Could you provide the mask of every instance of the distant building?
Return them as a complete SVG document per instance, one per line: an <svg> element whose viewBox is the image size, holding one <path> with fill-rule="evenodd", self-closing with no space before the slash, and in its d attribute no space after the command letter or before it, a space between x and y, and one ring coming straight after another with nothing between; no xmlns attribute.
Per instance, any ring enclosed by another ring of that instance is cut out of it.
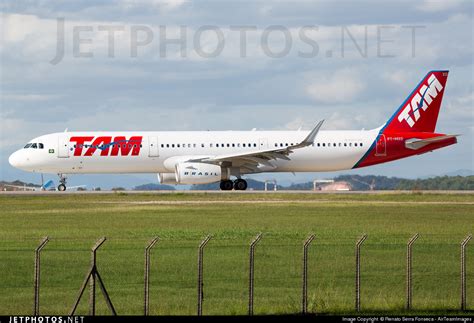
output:
<svg viewBox="0 0 474 323"><path fill-rule="evenodd" d="M348 191L352 190L350 183L343 181L340 181L336 182L330 183L323 185L319 186L319 189L322 191Z"/></svg>

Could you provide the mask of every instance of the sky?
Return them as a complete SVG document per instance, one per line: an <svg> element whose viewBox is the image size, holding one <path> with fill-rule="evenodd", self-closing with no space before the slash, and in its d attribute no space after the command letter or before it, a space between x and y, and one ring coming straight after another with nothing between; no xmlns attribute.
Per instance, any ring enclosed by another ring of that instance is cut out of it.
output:
<svg viewBox="0 0 474 323"><path fill-rule="evenodd" d="M325 119L324 129L368 129L380 126L387 120L429 70L447 68L450 72L436 131L461 135L458 144L435 152L373 167L334 173L260 174L252 177L258 179L276 179L279 183L286 184L343 174L371 174L412 178L440 175L461 169L474 170L474 70L473 1L467 1L247 1L124 0L112 1L15 1L1 1L0 140L0 179L39 182L39 175L16 170L8 164L8 156L31 139L43 134L67 130L251 130L282 130L311 129L320 119ZM70 177L70 183L104 187L119 186L131 187L145 182L156 182L156 174L129 175L79 175Z"/></svg>

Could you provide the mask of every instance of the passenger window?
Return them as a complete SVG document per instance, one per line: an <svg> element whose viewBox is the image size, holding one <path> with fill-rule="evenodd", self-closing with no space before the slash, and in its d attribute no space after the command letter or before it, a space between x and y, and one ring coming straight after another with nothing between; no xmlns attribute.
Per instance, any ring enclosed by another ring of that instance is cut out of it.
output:
<svg viewBox="0 0 474 323"><path fill-rule="evenodd" d="M324 148L326 144L325 143L321 144L323 145Z"/></svg>
<svg viewBox="0 0 474 323"><path fill-rule="evenodd" d="M235 145L236 144L232 143L232 147L235 147Z"/></svg>
<svg viewBox="0 0 474 323"><path fill-rule="evenodd" d="M246 145L247 144L243 143L243 147L246 147Z"/></svg>
<svg viewBox="0 0 474 323"><path fill-rule="evenodd" d="M227 147L230 147L230 144L227 144Z"/></svg>
<svg viewBox="0 0 474 323"><path fill-rule="evenodd" d="M161 144L161 148L164 148L164 144Z"/></svg>
<svg viewBox="0 0 474 323"><path fill-rule="evenodd" d="M177 144L177 147L180 148L180 144Z"/></svg>
<svg viewBox="0 0 474 323"><path fill-rule="evenodd" d="M364 146L362 145L364 144L360 143L360 147Z"/></svg>
<svg viewBox="0 0 474 323"><path fill-rule="evenodd" d="M347 143L344 143L344 147L347 147Z"/></svg>
<svg viewBox="0 0 474 323"><path fill-rule="evenodd" d="M317 147L320 147L320 143L317 143Z"/></svg>
<svg viewBox="0 0 474 323"><path fill-rule="evenodd" d="M349 143L349 147L352 147L352 143Z"/></svg>
<svg viewBox="0 0 474 323"><path fill-rule="evenodd" d="M212 142L210 145L210 148L214 147L213 146Z"/></svg>
<svg viewBox="0 0 474 323"><path fill-rule="evenodd" d="M256 143L254 143L254 147L257 147Z"/></svg>
<svg viewBox="0 0 474 323"><path fill-rule="evenodd" d="M358 146L357 143L353 143L355 144L353 145L357 147Z"/></svg>
<svg viewBox="0 0 474 323"><path fill-rule="evenodd" d="M173 149L175 146L175 144L170 145L172 146Z"/></svg>
<svg viewBox="0 0 474 323"><path fill-rule="evenodd" d="M166 147L169 148L169 144L166 144Z"/></svg>

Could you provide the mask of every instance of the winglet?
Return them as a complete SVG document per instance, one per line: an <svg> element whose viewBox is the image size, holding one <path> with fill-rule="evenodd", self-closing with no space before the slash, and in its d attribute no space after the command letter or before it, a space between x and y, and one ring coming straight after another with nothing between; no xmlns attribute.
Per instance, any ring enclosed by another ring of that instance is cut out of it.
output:
<svg viewBox="0 0 474 323"><path fill-rule="evenodd" d="M309 145L313 144L315 138L323 124L325 120L324 119L320 121L315 127L302 142L297 145L290 147L292 148L296 148L309 146Z"/></svg>

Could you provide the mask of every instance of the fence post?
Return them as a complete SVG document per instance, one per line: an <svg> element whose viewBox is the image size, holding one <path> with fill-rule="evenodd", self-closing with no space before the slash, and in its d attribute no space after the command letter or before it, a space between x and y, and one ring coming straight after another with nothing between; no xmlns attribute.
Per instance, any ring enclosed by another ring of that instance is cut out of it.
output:
<svg viewBox="0 0 474 323"><path fill-rule="evenodd" d="M149 284L150 262L150 252L151 250L158 241L160 237L155 237L154 240L153 238L145 249L145 261L144 282L144 314L146 317L149 313Z"/></svg>
<svg viewBox="0 0 474 323"><path fill-rule="evenodd" d="M198 298L197 311L197 315L200 316L202 315L202 305L204 296L203 289L203 257L204 249L207 244L212 237L212 236L208 235L201 243L199 246L198 257Z"/></svg>
<svg viewBox="0 0 474 323"><path fill-rule="evenodd" d="M412 304L412 247L415 241L419 238L419 234L418 233L416 234L410 238L407 244L407 249L406 280L406 310L411 310Z"/></svg>
<svg viewBox="0 0 474 323"><path fill-rule="evenodd" d="M40 255L41 251L49 241L49 238L46 236L41 242L35 250L35 261L34 265L35 265L34 287L34 308L33 315L35 316L39 315L39 301L40 279Z"/></svg>
<svg viewBox="0 0 474 323"><path fill-rule="evenodd" d="M109 309L113 315L117 315L117 314L109 296L102 279L97 269L96 262L96 252L99 247L105 242L106 238L100 238L92 248L91 267L85 278L75 302L68 316L73 316L78 306L82 296L87 286L88 281L90 285L89 313L89 315L95 315L95 290L96 278L97 278L103 295L105 299L107 305Z"/></svg>
<svg viewBox="0 0 474 323"><path fill-rule="evenodd" d="M253 315L254 290L254 260L255 248L257 244L261 239L262 237L262 233L259 233L256 237L251 243L250 245L249 260L249 298L248 311L248 315Z"/></svg>
<svg viewBox="0 0 474 323"><path fill-rule="evenodd" d="M304 243L303 248L303 277L302 298L302 314L306 314L307 312L307 280L308 254L308 250L309 246L314 239L316 235L312 234L307 239Z"/></svg>
<svg viewBox="0 0 474 323"><path fill-rule="evenodd" d="M461 310L464 311L467 309L466 290L466 259L465 255L466 251L466 247L468 243L471 240L472 236L470 233L462 242L461 245Z"/></svg>
<svg viewBox="0 0 474 323"><path fill-rule="evenodd" d="M90 288L89 309L89 315L95 316L96 291L96 275L92 274L90 278ZM96 269L96 253L98 248L107 240L104 236L103 238L99 239L96 243L92 248L91 259L91 268Z"/></svg>
<svg viewBox="0 0 474 323"><path fill-rule="evenodd" d="M355 309L358 313L360 310L360 248L362 244L366 239L367 238L367 234L365 234L357 241L356 246L356 267L355 288L355 299Z"/></svg>
<svg viewBox="0 0 474 323"><path fill-rule="evenodd" d="M308 257L308 250L309 246L314 239L316 235L312 234L311 234L304 243L303 248L303 275L302 282L303 280L302 289L302 313L303 315L307 313L307 305L308 291L307 285Z"/></svg>

